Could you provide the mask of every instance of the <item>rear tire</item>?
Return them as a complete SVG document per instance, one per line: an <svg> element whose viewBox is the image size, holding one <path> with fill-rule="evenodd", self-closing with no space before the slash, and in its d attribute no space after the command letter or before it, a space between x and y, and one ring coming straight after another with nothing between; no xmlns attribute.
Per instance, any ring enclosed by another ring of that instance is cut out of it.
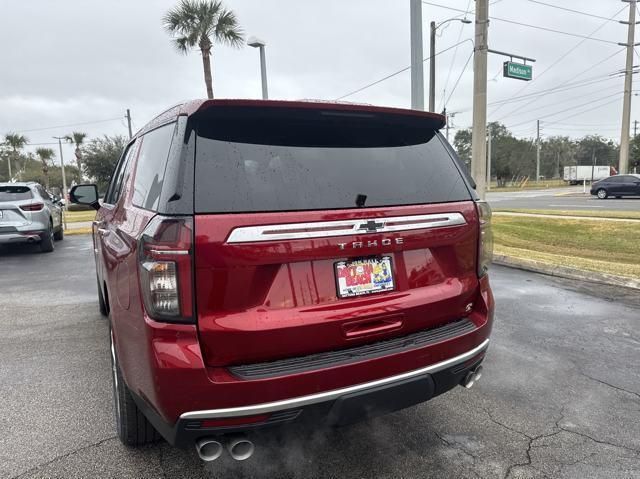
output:
<svg viewBox="0 0 640 479"><path fill-rule="evenodd" d="M53 224L50 221L48 230L44 233L41 236L40 246L41 252L46 253L53 252L55 247L54 242Z"/></svg>
<svg viewBox="0 0 640 479"><path fill-rule="evenodd" d="M64 238L64 230L62 225L60 225L58 230L54 232L54 240L59 241L63 240Z"/></svg>
<svg viewBox="0 0 640 479"><path fill-rule="evenodd" d="M131 447L137 447L158 441L161 437L137 406L124 380L118 364L111 326L109 329L112 371L113 387L115 406L117 433L120 440L124 445Z"/></svg>
<svg viewBox="0 0 640 479"><path fill-rule="evenodd" d="M600 188L597 192L597 197L600 199L605 199L608 197L608 193L607 192L604 188Z"/></svg>

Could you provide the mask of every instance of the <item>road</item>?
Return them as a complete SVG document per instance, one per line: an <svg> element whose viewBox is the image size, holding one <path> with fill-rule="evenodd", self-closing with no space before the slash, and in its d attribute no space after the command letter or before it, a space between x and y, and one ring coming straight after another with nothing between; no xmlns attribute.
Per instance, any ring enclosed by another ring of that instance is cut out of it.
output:
<svg viewBox="0 0 640 479"><path fill-rule="evenodd" d="M0 251L0 431L0 478L243 478L415 478L543 478L640 478L640 295L496 267L491 272L497 304L496 323L482 381L471 390L459 388L426 404L347 428L330 431L289 430L283 437L272 435L260 439L255 456L241 464L226 456L213 463L203 464L193 451L176 450L163 442L134 451L121 445L115 436L106 323L98 314L90 237L69 236L49 255L28 247Z"/></svg>
<svg viewBox="0 0 640 479"><path fill-rule="evenodd" d="M546 190L526 190L514 192L487 192L487 200L494 209L508 209L512 208L523 209L549 209L558 210L597 211L615 210L622 211L640 211L640 198L630 197L615 199L600 200L591 196L564 196L568 193L582 194L582 186L576 187L555 188Z"/></svg>

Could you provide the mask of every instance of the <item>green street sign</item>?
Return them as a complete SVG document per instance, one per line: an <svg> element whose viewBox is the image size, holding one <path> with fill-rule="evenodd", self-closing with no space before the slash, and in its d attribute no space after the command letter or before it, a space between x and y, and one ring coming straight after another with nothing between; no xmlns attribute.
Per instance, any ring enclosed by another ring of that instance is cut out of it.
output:
<svg viewBox="0 0 640 479"><path fill-rule="evenodd" d="M532 80L532 66L523 64L515 63L510 61L506 61L503 65L503 76L508 78L512 78L521 80L528 81Z"/></svg>

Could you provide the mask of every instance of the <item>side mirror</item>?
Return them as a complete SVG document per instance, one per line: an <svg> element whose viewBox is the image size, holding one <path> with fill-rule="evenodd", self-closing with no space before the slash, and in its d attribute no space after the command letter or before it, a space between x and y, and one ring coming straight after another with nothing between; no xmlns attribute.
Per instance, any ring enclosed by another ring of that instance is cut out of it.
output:
<svg viewBox="0 0 640 479"><path fill-rule="evenodd" d="M69 195L71 203L78 204L87 205L97 210L101 208L98 201L99 198L97 186L94 184L87 184L85 185L76 185L70 190Z"/></svg>

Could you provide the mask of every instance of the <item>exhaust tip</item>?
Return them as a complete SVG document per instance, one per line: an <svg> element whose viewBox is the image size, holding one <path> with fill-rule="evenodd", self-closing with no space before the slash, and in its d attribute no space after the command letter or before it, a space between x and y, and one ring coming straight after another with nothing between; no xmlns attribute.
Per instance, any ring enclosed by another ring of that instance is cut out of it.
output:
<svg viewBox="0 0 640 479"><path fill-rule="evenodd" d="M242 461L248 459L253 455L255 448L253 443L249 440L243 437L231 438L227 444L227 448L232 458L238 461Z"/></svg>
<svg viewBox="0 0 640 479"><path fill-rule="evenodd" d="M463 386L468 389L472 388L475 383L475 375L473 371L470 371L465 377L462 383Z"/></svg>
<svg viewBox="0 0 640 479"><path fill-rule="evenodd" d="M207 462L214 461L220 457L223 451L222 444L218 441L214 439L201 439L196 442L196 450L199 456L202 460Z"/></svg>
<svg viewBox="0 0 640 479"><path fill-rule="evenodd" d="M476 369L467 373L467 374L461 383L463 387L468 389L472 388L477 381L482 377L483 368L480 364Z"/></svg>

